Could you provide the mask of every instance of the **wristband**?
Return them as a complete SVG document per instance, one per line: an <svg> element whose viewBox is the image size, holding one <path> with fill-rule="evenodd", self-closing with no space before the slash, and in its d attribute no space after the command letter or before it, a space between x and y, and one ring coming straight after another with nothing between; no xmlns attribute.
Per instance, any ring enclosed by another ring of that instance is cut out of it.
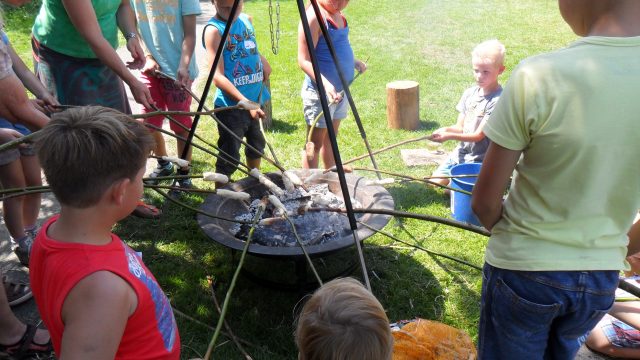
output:
<svg viewBox="0 0 640 360"><path fill-rule="evenodd" d="M129 32L123 35L127 42L128 41L131 39L137 38L138 37L136 33L134 32Z"/></svg>

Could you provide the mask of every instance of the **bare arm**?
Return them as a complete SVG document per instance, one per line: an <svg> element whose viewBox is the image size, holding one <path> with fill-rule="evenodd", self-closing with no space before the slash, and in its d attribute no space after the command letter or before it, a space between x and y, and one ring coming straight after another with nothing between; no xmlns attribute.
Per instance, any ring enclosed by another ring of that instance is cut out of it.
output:
<svg viewBox="0 0 640 360"><path fill-rule="evenodd" d="M490 231L499 220L502 215L502 198L511 175L520 157L521 151L510 150L494 143L491 143L485 156L481 170L476 183L473 189L472 202L472 209L485 228Z"/></svg>
<svg viewBox="0 0 640 360"><path fill-rule="evenodd" d="M626 323L632 326L637 329L640 329L640 302L636 301L630 302L615 302L609 312L609 314Z"/></svg>
<svg viewBox="0 0 640 360"><path fill-rule="evenodd" d="M148 108L153 101L147 87L135 78L135 77L126 67L115 51L104 37L98 24L95 12L90 0L61 0L73 25L87 42L95 54L104 64L115 72L131 89L133 95L137 102ZM123 0L118 13L119 24L123 24L131 22L130 17L132 13L128 0ZM128 24L129 28L135 30L135 25ZM131 42L136 41L136 39L132 39ZM135 44L131 46L135 49ZM136 58L134 55L134 62Z"/></svg>
<svg viewBox="0 0 640 360"><path fill-rule="evenodd" d="M62 338L60 360L78 360L82 359L105 360L114 358L121 340L128 318L135 310L138 302L134 291L122 278L110 272L104 271L99 271L88 276L77 283L67 296L64 302L61 313L64 324L64 330Z"/></svg>
<svg viewBox="0 0 640 360"><path fill-rule="evenodd" d="M5 118L12 122L24 124L32 130L38 130L48 123L50 119L43 113L37 109L29 100L27 96L26 90L16 75L12 74L0 80L0 107L0 116Z"/></svg>
<svg viewBox="0 0 640 360"><path fill-rule="evenodd" d="M183 40L179 67L177 73L177 82L186 88L190 86L191 80L189 74L189 65L194 54L196 33L196 15L185 15L183 18L183 30L184 36Z"/></svg>
<svg viewBox="0 0 640 360"><path fill-rule="evenodd" d="M28 68L17 54L11 45L8 48L8 49L12 62L13 66L12 66L15 73L25 87L39 99L43 101L45 107L59 105L59 102L55 98L44 86L41 82ZM54 109L46 109L51 111Z"/></svg>
<svg viewBox="0 0 640 360"><path fill-rule="evenodd" d="M237 101L249 101L233 84L224 74L224 62L221 58L217 65L213 80L215 86ZM218 30L218 29L213 26L207 26L205 29L205 33L204 37L207 54L207 60L210 68L212 65L221 39L221 35ZM264 118L265 115L263 111L259 109L260 110L251 110L251 114L254 119L260 118Z"/></svg>

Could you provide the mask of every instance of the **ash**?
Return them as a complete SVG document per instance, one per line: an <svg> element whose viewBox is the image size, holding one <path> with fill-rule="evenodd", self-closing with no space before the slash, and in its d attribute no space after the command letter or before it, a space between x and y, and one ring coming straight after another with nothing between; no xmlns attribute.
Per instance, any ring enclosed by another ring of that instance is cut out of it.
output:
<svg viewBox="0 0 640 360"><path fill-rule="evenodd" d="M289 218L293 223L303 245L319 245L342 237L346 231L350 231L348 218L340 213L325 211L319 211L305 212L306 208L344 208L344 201L328 190L328 183L309 186L307 190L298 187L292 192L285 192L280 199L287 211ZM290 224L283 215L278 213L276 209L269 202L261 219L265 219L262 224L256 226L251 242L266 246L298 246L295 236ZM255 198L250 205L246 212L235 216L235 220L251 222L257 211L259 204L264 200ZM235 237L246 241L251 225L241 224L235 224L229 229ZM354 207L360 207L360 203L352 197L351 201ZM357 218L362 215L356 214Z"/></svg>

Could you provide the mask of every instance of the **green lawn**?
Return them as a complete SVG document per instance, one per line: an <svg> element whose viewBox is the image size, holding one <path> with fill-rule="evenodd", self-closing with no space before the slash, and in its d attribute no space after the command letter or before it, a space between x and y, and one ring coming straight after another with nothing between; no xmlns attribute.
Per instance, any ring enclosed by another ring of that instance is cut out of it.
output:
<svg viewBox="0 0 640 360"><path fill-rule="evenodd" d="M556 1L546 0L382 0L374 1L352 0L345 12L351 28L350 38L357 58L368 59L369 70L355 82L351 90L372 148L377 149L400 141L425 135L437 127L453 123L456 118L455 105L463 91L473 83L470 65L470 52L474 45L486 39L497 38L507 46L506 71L501 80L505 84L512 69L525 57L564 46L576 38L560 17ZM418 317L438 320L465 330L476 340L480 295L481 275L476 269L392 241L382 236L375 236L365 241L364 252L373 291L387 310L390 320ZM148 190L148 196L164 209L164 217L157 222L127 217L114 230L144 255L144 259L168 294L175 308L213 327L218 318L206 280L207 275L213 276L218 284L217 297L222 301L235 267L230 252L209 239L199 230L193 213L168 202ZM281 34L279 55L270 52L268 0L246 1L245 12L253 15L261 50L273 67L271 82L274 124L268 135L285 167L296 168L300 166L300 151L305 141L299 90L303 76L296 63L298 11L295 1L281 0ZM251 343L245 349L256 359L296 359L296 352L292 336L295 317L301 294L265 289L241 276L231 302L227 321L237 336ZM443 225L415 220L401 220L413 239L392 222L384 229L407 241L481 266L487 238ZM405 79L420 82L420 129L416 131L388 130L386 122L386 82ZM440 191L410 182L388 186L399 210L445 217L449 216L448 202ZM202 356L212 333L211 329L178 316L184 359ZM28 35L34 7L24 10L6 12L8 32L20 53L29 56ZM349 118L342 126L338 140L342 158L348 159L366 152L353 118ZM428 176L434 167L407 168L402 162L399 148L376 156L379 168L416 176ZM246 265L256 272L271 276L293 271L293 267L250 257ZM241 359L241 355L226 337L222 337L214 354L216 359ZM213 169L213 158L195 150L195 173ZM217 137L211 119L202 118L198 133L212 141ZM315 262L322 269L356 256L352 251L325 264ZM184 200L196 206L202 202L202 196L190 195ZM356 166L371 166L367 159L357 162ZM208 187L202 181L194 181L198 187ZM407 147L418 148L426 145L418 143ZM275 169L271 166L264 166L264 172ZM456 145L452 143L445 146L448 151Z"/></svg>

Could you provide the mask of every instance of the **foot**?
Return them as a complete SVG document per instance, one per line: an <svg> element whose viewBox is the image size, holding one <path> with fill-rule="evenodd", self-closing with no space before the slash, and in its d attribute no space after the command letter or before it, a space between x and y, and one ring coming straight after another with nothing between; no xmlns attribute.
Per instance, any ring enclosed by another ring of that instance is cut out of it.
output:
<svg viewBox="0 0 640 360"><path fill-rule="evenodd" d="M154 170L148 177L149 178L145 180L145 183L153 185L156 185L159 181L156 177L160 177L169 176L173 174L174 170L173 164L169 161L165 166L158 164L156 168Z"/></svg>
<svg viewBox="0 0 640 360"><path fill-rule="evenodd" d="M144 201L140 200L137 206L132 213L132 215L142 218L149 219L159 219L162 214L161 210L154 206L150 204L145 203Z"/></svg>
<svg viewBox="0 0 640 360"><path fill-rule="evenodd" d="M11 359L50 358L53 352L53 348L48 331L42 329L38 329L32 325L26 325L23 335L16 341L9 344L0 344L0 357L3 358L6 356Z"/></svg>
<svg viewBox="0 0 640 360"><path fill-rule="evenodd" d="M9 276L9 271L2 276L2 283L5 291L9 306L13 307L23 303L27 301L32 298L32 292L29 286L28 279L28 275L24 274L23 280L19 280L15 279L19 276Z"/></svg>
<svg viewBox="0 0 640 360"><path fill-rule="evenodd" d="M22 238L16 241L17 243L13 250L19 260L21 264L27 267L29 266L29 262L30 254L32 247L34 239L29 233Z"/></svg>
<svg viewBox="0 0 640 360"><path fill-rule="evenodd" d="M196 189L196 188L192 183L192 182L191 178L186 178L182 179L178 179L174 185L172 186L180 188L182 190L173 189L169 192L169 196L173 197L174 198L179 198L184 192L189 190Z"/></svg>

